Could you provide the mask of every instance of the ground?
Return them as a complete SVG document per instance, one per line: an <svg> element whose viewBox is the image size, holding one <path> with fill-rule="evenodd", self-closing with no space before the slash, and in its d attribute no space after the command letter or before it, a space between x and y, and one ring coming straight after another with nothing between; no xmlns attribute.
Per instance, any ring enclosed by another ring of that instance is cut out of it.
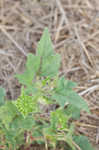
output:
<svg viewBox="0 0 99 150"><path fill-rule="evenodd" d="M99 149L99 0L49 0L0 0L0 85L6 89L7 97L9 99L15 99L19 96L20 92L20 86L14 76L16 73L20 73L24 71L24 65L26 61L26 57L29 52L35 53L38 42L40 38L45 27L48 27L53 42L54 48L56 52L61 54L62 60L60 74L64 74L66 78L77 82L79 86L75 89L88 103L92 114L90 115L83 113L81 115L81 119L77 124L79 132L88 136L90 141L94 144L97 149Z"/></svg>

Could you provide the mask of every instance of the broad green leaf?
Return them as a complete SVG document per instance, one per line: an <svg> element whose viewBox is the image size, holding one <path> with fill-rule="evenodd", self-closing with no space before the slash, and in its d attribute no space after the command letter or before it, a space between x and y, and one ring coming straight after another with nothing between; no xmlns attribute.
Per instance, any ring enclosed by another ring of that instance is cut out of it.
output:
<svg viewBox="0 0 99 150"><path fill-rule="evenodd" d="M13 132L10 131L12 130L6 130L5 135L6 140L9 145L11 145L10 148L11 146L13 150L15 149L16 145L15 137L15 133Z"/></svg>
<svg viewBox="0 0 99 150"><path fill-rule="evenodd" d="M5 140L6 140L4 144L5 145L6 143L9 147L10 144L10 148L13 150L14 150L20 147L20 145L24 144L24 131L23 133L22 129L19 129L15 128L17 129L11 128L7 129L3 127L2 130L5 136Z"/></svg>
<svg viewBox="0 0 99 150"><path fill-rule="evenodd" d="M76 84L66 80L62 77L63 78L60 78L55 89L53 90L55 91L53 95L52 94L52 99L56 100L56 101L60 106L64 107L66 103L73 105L73 106L79 108L77 109L83 110L89 113L90 113L87 102L85 102L83 98L79 96L76 92L72 90L73 86L74 88Z"/></svg>
<svg viewBox="0 0 99 150"><path fill-rule="evenodd" d="M40 62L41 62L40 66L40 70L39 75L41 76L43 76L48 77L46 76L55 77L53 76L57 75L60 65L60 56L59 54L55 54L54 50L53 49L52 42L50 38L50 35L47 28L44 30L44 32L39 43L38 42L37 52L37 56L41 57L40 58Z"/></svg>
<svg viewBox="0 0 99 150"><path fill-rule="evenodd" d="M89 113L90 113L87 102L84 102L86 101L75 92L76 91L71 90L67 90L66 93L66 98L69 103L73 105L79 109L83 110Z"/></svg>
<svg viewBox="0 0 99 150"><path fill-rule="evenodd" d="M7 129L9 128L9 125L13 119L18 113L17 109L13 104L12 102L7 102L5 105L1 106L0 111L0 119Z"/></svg>
<svg viewBox="0 0 99 150"><path fill-rule="evenodd" d="M24 145L24 132L19 133L18 131L19 134L15 137L16 145L16 149L19 149L20 147L20 146Z"/></svg>
<svg viewBox="0 0 99 150"><path fill-rule="evenodd" d="M71 89L76 87L77 85L78 84L69 80L66 80L64 76L60 77L60 78L57 83L57 88L58 86L59 90L63 89L61 90L65 89L66 90L67 89Z"/></svg>
<svg viewBox="0 0 99 150"><path fill-rule="evenodd" d="M69 80L67 80L63 77L62 77L58 79L56 85L55 92L59 93L63 95L65 95L66 91L66 90L70 90L78 85L76 83Z"/></svg>
<svg viewBox="0 0 99 150"><path fill-rule="evenodd" d="M5 91L4 89L0 87L0 106L4 105L5 101L4 103Z"/></svg>
<svg viewBox="0 0 99 150"><path fill-rule="evenodd" d="M28 95L32 94L33 95L39 94L38 93L39 91L36 86L34 82L34 85L27 86L26 90L25 88L25 93Z"/></svg>
<svg viewBox="0 0 99 150"><path fill-rule="evenodd" d="M40 58L39 57L34 55L30 53L29 53L27 57L26 68L26 69L23 74L18 74L17 73L16 78L18 78L19 82L24 85L28 86L32 84L34 78L39 69L40 65Z"/></svg>
<svg viewBox="0 0 99 150"><path fill-rule="evenodd" d="M10 126L10 128L18 131L20 129L29 130L33 129L32 128L35 124L35 122L32 116L29 116L25 118L24 119L22 115L17 115L15 119L14 117L14 121L13 119Z"/></svg>
<svg viewBox="0 0 99 150"><path fill-rule="evenodd" d="M18 74L14 76L19 80L19 82L23 85L30 86L32 84L34 72L32 70L31 72L27 70L22 74Z"/></svg>
<svg viewBox="0 0 99 150"><path fill-rule="evenodd" d="M8 145L8 149L11 148L13 150L17 149L21 146L20 145L24 144L24 132L21 132L20 134L20 130L14 130L10 128L8 131L5 127L5 130L3 127L3 131L5 136L6 141L5 142L7 143L4 143ZM9 146L10 146L10 147L9 148Z"/></svg>
<svg viewBox="0 0 99 150"><path fill-rule="evenodd" d="M54 53L52 42L50 36L50 35L47 28L44 30L44 31L42 36L38 44L37 51L37 55L41 57L46 58L53 55Z"/></svg>
<svg viewBox="0 0 99 150"><path fill-rule="evenodd" d="M82 149L80 150L95 150L90 143L87 137L83 136L74 136L73 140L74 140L77 145Z"/></svg>
<svg viewBox="0 0 99 150"><path fill-rule="evenodd" d="M70 90L66 91L65 95L57 94L59 93L54 93L51 98L55 100L56 100L57 103L62 107L66 106L64 105L66 104L70 104L75 106L73 107L76 107L81 110L83 110L89 113L90 113L87 103L82 99L84 98L82 98L76 93L73 91Z"/></svg>
<svg viewBox="0 0 99 150"><path fill-rule="evenodd" d="M70 105L70 103L65 110L66 114L69 115L71 114L73 119L79 119L80 117L80 109L74 106L75 105Z"/></svg>
<svg viewBox="0 0 99 150"><path fill-rule="evenodd" d="M37 56L30 53L29 53L27 57L26 67L28 71L30 71L31 73L35 72L33 73L36 74L40 66L40 58Z"/></svg>
<svg viewBox="0 0 99 150"><path fill-rule="evenodd" d="M56 55L50 56L47 57L49 58L46 58L43 60L42 61L41 74L39 75L43 76L48 77L46 76L52 77L56 76L58 72L60 64L60 57L57 53Z"/></svg>
<svg viewBox="0 0 99 150"><path fill-rule="evenodd" d="M23 74L17 75L16 76L21 84L28 86L31 85L35 76L38 75L45 77L48 77L49 75L50 78L55 76L59 73L58 72L60 65L60 56L59 54L55 54L50 37L48 30L49 29L45 29L40 41L38 44L37 51L36 55L30 54L28 54L27 59L26 65L26 69Z"/></svg>
<svg viewBox="0 0 99 150"><path fill-rule="evenodd" d="M65 106L66 102L69 102L67 101L66 100L65 96L61 95L57 93L54 93L51 97L51 99L56 101L57 105L58 104L63 108Z"/></svg>

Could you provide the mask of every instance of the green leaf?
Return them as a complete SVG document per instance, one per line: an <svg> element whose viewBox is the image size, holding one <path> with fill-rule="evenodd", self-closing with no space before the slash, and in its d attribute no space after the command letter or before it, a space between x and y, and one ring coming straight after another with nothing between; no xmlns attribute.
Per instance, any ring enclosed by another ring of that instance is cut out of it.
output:
<svg viewBox="0 0 99 150"><path fill-rule="evenodd" d="M19 149L20 147L20 146L24 145L24 132L22 132L20 133L17 131L19 134L15 137L16 145L16 147L14 148Z"/></svg>
<svg viewBox="0 0 99 150"><path fill-rule="evenodd" d="M12 102L7 102L5 105L1 106L0 111L0 119L7 129L9 128L9 125L13 119L18 113L17 109L13 104Z"/></svg>
<svg viewBox="0 0 99 150"><path fill-rule="evenodd" d="M66 98L69 103L73 105L79 109L83 110L89 113L90 113L87 102L85 102L85 100L81 97L74 91L72 90L68 90L66 93Z"/></svg>
<svg viewBox="0 0 99 150"><path fill-rule="evenodd" d="M48 77L46 76L53 77L57 75L60 64L60 57L57 53L56 55L51 56L47 56L49 57L43 60L42 61L41 74L39 75L43 76Z"/></svg>
<svg viewBox="0 0 99 150"><path fill-rule="evenodd" d="M52 94L52 99L56 100L57 103L62 107L64 107L66 103L73 105L73 106L79 108L77 109L81 109L89 113L90 113L88 106L88 105L84 100L83 98L79 96L76 92L72 90L73 86L74 88L76 84L71 82L72 81L68 81L64 79L64 77L63 77L61 78L60 78L55 89L53 90L55 91L53 95Z"/></svg>
<svg viewBox="0 0 99 150"><path fill-rule="evenodd" d="M25 118L24 119L22 115L17 115L11 123L10 128L18 131L20 129L29 130L33 129L32 128L35 124L35 122L32 116L29 116Z"/></svg>
<svg viewBox="0 0 99 150"><path fill-rule="evenodd" d="M66 114L69 115L71 114L73 119L79 119L80 117L80 109L74 106L75 105L70 105L70 103L65 110Z"/></svg>
<svg viewBox="0 0 99 150"><path fill-rule="evenodd" d="M70 90L78 85L76 83L69 80L66 80L63 76L61 77L57 80L56 87L54 90L56 91L54 92L61 93L63 95L65 95L66 91L66 90Z"/></svg>
<svg viewBox="0 0 99 150"><path fill-rule="evenodd" d="M65 92L67 88L68 89L71 89L76 87L77 85L78 84L69 80L66 80L63 75L62 78L61 76L57 83L56 91L62 92L62 91ZM64 91L63 90L64 88Z"/></svg>
<svg viewBox="0 0 99 150"><path fill-rule="evenodd" d="M38 93L39 91L36 86L34 82L34 85L27 86L26 90L25 88L25 93L28 95L32 94L33 95L39 94Z"/></svg>
<svg viewBox="0 0 99 150"><path fill-rule="evenodd" d="M5 90L4 89L0 87L0 106L4 105L5 104L4 100L5 94Z"/></svg>
<svg viewBox="0 0 99 150"><path fill-rule="evenodd" d="M50 36L50 35L47 28L46 27L41 38L38 44L37 51L37 55L41 57L45 58L52 55L53 54L54 54L52 43Z"/></svg>
<svg viewBox="0 0 99 150"><path fill-rule="evenodd" d="M27 70L22 74L16 74L15 76L19 81L21 84L28 86L32 84L34 72L30 72Z"/></svg>
<svg viewBox="0 0 99 150"><path fill-rule="evenodd" d="M78 146L82 149L80 150L95 150L90 143L87 137L83 136L74 136L74 141L75 141L77 145L80 145Z"/></svg>
<svg viewBox="0 0 99 150"><path fill-rule="evenodd" d="M66 103L73 105L78 108L78 109L83 110L89 113L90 113L87 103L76 93L73 91L68 90L68 92L67 90L65 96L60 94L56 93L53 94L52 99L56 100L57 103L62 107L64 107Z"/></svg>
<svg viewBox="0 0 99 150"><path fill-rule="evenodd" d="M56 100L57 105L58 104L63 108L65 105L67 101L66 100L65 96L61 95L57 93L54 93L51 97L51 99Z"/></svg>
<svg viewBox="0 0 99 150"><path fill-rule="evenodd" d="M35 73L37 72L40 66L40 61L39 57L34 55L30 53L29 53L27 57L27 61L26 66L27 70L31 72L32 74L32 72Z"/></svg>
<svg viewBox="0 0 99 150"><path fill-rule="evenodd" d="M24 85L28 86L31 85L36 74L39 69L40 65L40 58L38 56L34 56L34 55L30 53L29 55L28 53L26 65L26 69L23 74L18 74L17 73L16 78L18 78L19 82Z"/></svg>
<svg viewBox="0 0 99 150"><path fill-rule="evenodd" d="M31 85L36 75L41 75L39 76L47 77L49 76L51 78L57 75L60 65L60 56L59 54L55 54L54 50L53 49L52 42L50 38L50 36L48 30L49 29L45 29L40 41L38 44L37 51L36 55L30 54L28 54L27 59L26 65L26 69L23 74L17 74L16 76L21 84L28 86Z"/></svg>
<svg viewBox="0 0 99 150"><path fill-rule="evenodd" d="M65 110L60 108L58 109L54 110L56 111L51 112L50 123L51 121L51 127L54 129L58 129L58 127L59 125L61 129L65 129L68 128L68 120L69 120L71 115L69 114L67 117Z"/></svg>
<svg viewBox="0 0 99 150"><path fill-rule="evenodd" d="M11 144L12 149L14 150L16 146L15 135L15 133L10 131L11 130L6 130L5 135L6 140L9 145Z"/></svg>
<svg viewBox="0 0 99 150"><path fill-rule="evenodd" d="M60 65L60 56L59 54L55 54L55 53L53 49L52 42L50 38L50 35L47 28L44 30L44 32L39 43L38 42L37 52L37 56L39 56L41 61L40 60L41 64L40 68L39 72L40 71L39 75L42 76L48 77L46 76L55 77L53 76L57 75Z"/></svg>
<svg viewBox="0 0 99 150"><path fill-rule="evenodd" d="M23 133L22 129L19 129L15 128L17 129L11 128L7 129L3 127L2 129L5 136L5 144L3 145L7 144L9 148L10 145L11 150L14 150L20 147L20 145L24 144L24 131Z"/></svg>
<svg viewBox="0 0 99 150"><path fill-rule="evenodd" d="M25 93L25 90L22 86L22 90L21 94L17 100L18 101L14 101L13 104L17 107L18 111L22 114L24 118L30 113L33 112L37 112L38 110L38 108L37 99L38 101L37 97L39 96L35 95L37 96L30 96Z"/></svg>

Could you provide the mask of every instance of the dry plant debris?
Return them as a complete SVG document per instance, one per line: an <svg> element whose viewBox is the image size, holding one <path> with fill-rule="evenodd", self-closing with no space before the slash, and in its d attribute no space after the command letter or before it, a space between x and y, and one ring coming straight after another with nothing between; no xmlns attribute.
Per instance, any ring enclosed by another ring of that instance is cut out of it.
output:
<svg viewBox="0 0 99 150"><path fill-rule="evenodd" d="M27 0L11 0L0 0L0 85L6 88L7 95L8 99L16 99L20 92L20 87L19 83L15 80L14 75L16 73L20 73L24 71L24 66L26 59L27 54L30 52L35 53L36 46L42 32L47 25L51 34L54 45L55 50L60 53L61 53L62 59L61 71L60 74L64 74L67 78L77 82L78 86L75 90L88 101L92 113L90 116L84 113L81 114L81 119L77 126L79 126L78 130L84 134L88 135L90 140L95 144L97 144L99 150L99 1L97 0L62 0Z"/></svg>

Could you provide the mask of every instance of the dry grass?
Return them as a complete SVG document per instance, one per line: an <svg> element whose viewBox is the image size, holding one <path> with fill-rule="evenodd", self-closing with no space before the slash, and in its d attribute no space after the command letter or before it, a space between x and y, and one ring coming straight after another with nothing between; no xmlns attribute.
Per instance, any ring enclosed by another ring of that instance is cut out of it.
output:
<svg viewBox="0 0 99 150"><path fill-rule="evenodd" d="M54 45L55 50L60 53L62 57L62 61L61 74L64 74L67 78L77 82L78 86L75 90L82 96L83 96L88 103L90 107L92 114L90 115L82 113L78 128L79 132L83 133L88 136L91 141L96 144L99 150L99 87L99 0L49 0L27 0L10 0L0 0L0 85L6 88L7 96L10 99L15 99L19 94L20 90L20 86L14 78L15 73L19 73L24 70L24 66L26 59L27 53L31 52L35 53L37 42L40 38L42 32L47 25L51 34Z"/></svg>

